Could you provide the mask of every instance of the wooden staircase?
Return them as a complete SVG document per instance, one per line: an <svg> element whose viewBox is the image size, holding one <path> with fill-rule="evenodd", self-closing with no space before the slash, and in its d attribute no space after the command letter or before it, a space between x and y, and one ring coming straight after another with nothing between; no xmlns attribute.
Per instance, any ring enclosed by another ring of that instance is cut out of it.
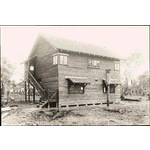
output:
<svg viewBox="0 0 150 150"><path fill-rule="evenodd" d="M45 90L44 89L33 76L30 72L29 70L28 75L29 81L31 85L33 85L41 96L43 98L45 98Z"/></svg>
<svg viewBox="0 0 150 150"><path fill-rule="evenodd" d="M55 102L53 103L57 102L56 96L57 92L55 92L51 97L42 104L41 103L40 108L44 108L47 104L48 108L50 108L50 103Z"/></svg>
<svg viewBox="0 0 150 150"><path fill-rule="evenodd" d="M58 94L57 96L58 92L56 91L51 91L48 89L44 89L41 85L34 77L31 73L29 70L28 75L29 81L31 85L33 85L41 96L42 102L39 103L40 106L38 107L42 108L46 106L47 104L48 108L50 107L50 103L55 102L53 103L57 103L58 97L57 99Z"/></svg>

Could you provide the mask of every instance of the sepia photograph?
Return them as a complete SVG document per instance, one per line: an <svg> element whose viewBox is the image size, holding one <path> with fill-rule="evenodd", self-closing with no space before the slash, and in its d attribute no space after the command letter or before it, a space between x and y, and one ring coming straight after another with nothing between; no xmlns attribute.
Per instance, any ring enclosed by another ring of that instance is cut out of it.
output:
<svg viewBox="0 0 150 150"><path fill-rule="evenodd" d="M150 125L149 103L150 99L150 88L149 84L150 80L149 71L149 26L72 26L67 26L0 26L1 71L1 125L4 126L141 126Z"/></svg>

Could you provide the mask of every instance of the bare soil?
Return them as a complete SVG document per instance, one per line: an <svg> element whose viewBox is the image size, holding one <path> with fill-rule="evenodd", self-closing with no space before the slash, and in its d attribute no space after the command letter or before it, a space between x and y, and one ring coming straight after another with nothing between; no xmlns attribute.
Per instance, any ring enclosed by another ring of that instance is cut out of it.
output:
<svg viewBox="0 0 150 150"><path fill-rule="evenodd" d="M41 109L37 108L35 104L28 104L18 103L18 107L12 107L11 110L5 111L2 112L2 125L5 126L7 125L12 126L41 126L52 125L56 126L73 125L73 126L80 125L86 125L84 126L93 125L99 125L103 126L108 125L150 125L149 103L150 102L146 97L142 97L141 101L139 102L121 101L120 103L116 104L111 104L109 108L106 107L106 104L95 106L88 106L76 107L59 109L54 109L50 110L46 109Z"/></svg>

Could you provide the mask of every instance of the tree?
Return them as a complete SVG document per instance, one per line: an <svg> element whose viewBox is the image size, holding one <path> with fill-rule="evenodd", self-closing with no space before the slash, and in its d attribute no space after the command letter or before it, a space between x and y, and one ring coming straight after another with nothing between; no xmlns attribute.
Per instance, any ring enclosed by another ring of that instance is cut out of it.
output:
<svg viewBox="0 0 150 150"><path fill-rule="evenodd" d="M3 57L1 61L1 82L3 86L3 87L2 91L9 90L10 89L10 85L11 77L13 74L15 70L15 66L11 64L7 58Z"/></svg>
<svg viewBox="0 0 150 150"><path fill-rule="evenodd" d="M124 68L124 72L122 78L123 83L122 83L124 90L125 93L129 91L130 88L130 92L132 95L133 88L135 85L135 81L134 72L137 71L137 70L140 66L145 60L144 56L143 56L142 52L138 51L140 50L135 50L132 54L131 52L131 56L125 60L121 61L123 62L121 63L123 68Z"/></svg>
<svg viewBox="0 0 150 150"><path fill-rule="evenodd" d="M149 74L148 70L146 71L141 75L138 77L139 83L139 88L141 89L142 93L141 92L142 95L149 94L150 86L149 88L150 78Z"/></svg>

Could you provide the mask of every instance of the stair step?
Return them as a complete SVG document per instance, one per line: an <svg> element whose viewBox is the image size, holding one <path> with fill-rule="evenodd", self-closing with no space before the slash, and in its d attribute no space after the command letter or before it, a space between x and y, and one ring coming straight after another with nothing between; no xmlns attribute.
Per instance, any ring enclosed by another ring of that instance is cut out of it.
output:
<svg viewBox="0 0 150 150"><path fill-rule="evenodd" d="M40 108L42 108L49 102L47 101L41 105Z"/></svg>

